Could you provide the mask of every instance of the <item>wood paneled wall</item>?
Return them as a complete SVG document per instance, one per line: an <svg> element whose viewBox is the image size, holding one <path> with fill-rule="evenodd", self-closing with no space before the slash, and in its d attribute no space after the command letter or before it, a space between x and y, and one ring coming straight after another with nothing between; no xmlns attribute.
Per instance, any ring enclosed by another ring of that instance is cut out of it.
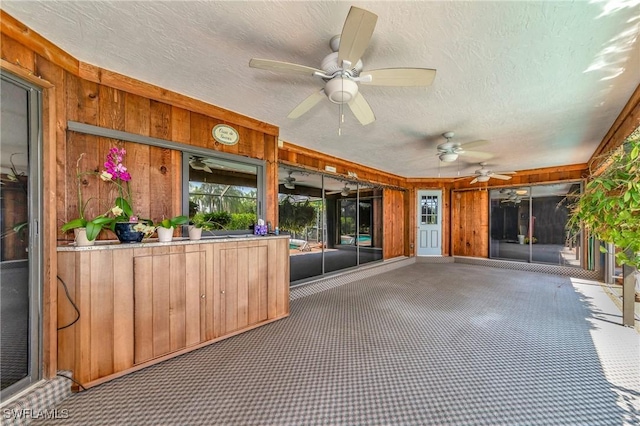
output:
<svg viewBox="0 0 640 426"><path fill-rule="evenodd" d="M589 161L590 167L598 167L599 163L603 160L602 156L609 153L622 144L631 133L640 126L640 84L638 86L603 139Z"/></svg>
<svg viewBox="0 0 640 426"><path fill-rule="evenodd" d="M453 255L478 257L488 257L489 251L489 216L488 191L484 190L478 191L454 191L451 198L452 226L452 251Z"/></svg>
<svg viewBox="0 0 640 426"><path fill-rule="evenodd" d="M55 221L58 228L65 222L78 216L77 195L76 164L81 154L80 172L101 171L109 148L116 145L123 147L128 151L124 162L132 176L131 184L135 211L142 217L156 220L181 214L181 161L179 153L175 151L65 131L68 120L191 145L267 161L267 198L266 220L277 223L277 211L273 206L277 196L277 128L273 126L115 73L75 61L67 55L48 46L46 41L23 27L3 12L2 57L49 82L57 88L57 121L56 148L57 168L56 179L58 196ZM108 185L93 176L87 175L81 179L84 200L92 199L87 206L86 217L92 217L106 211L115 196ZM222 122L237 129L241 139L236 146L221 145L212 138L211 129ZM72 234L65 235L58 231L58 240L73 240ZM109 233L103 233L100 238L115 238ZM28 45L11 38L6 33L10 33ZM35 38L25 38L26 33Z"/></svg>
<svg viewBox="0 0 640 426"><path fill-rule="evenodd" d="M326 166L332 166L336 168L335 174L347 178L348 172L356 172L358 180L377 183L391 186L395 186L404 188L406 185L406 179L400 176L377 170L355 163L295 145L284 141L278 151L278 161L283 164L324 172Z"/></svg>
<svg viewBox="0 0 640 426"><path fill-rule="evenodd" d="M384 235L383 240L383 257L386 259L399 256L408 255L406 244L406 217L408 213L407 206L407 192L389 189L383 190L383 210L384 226L383 231Z"/></svg>
<svg viewBox="0 0 640 426"><path fill-rule="evenodd" d="M141 215L157 219L163 215L172 216L180 213L181 203L175 196L179 191L180 176L179 155L169 150L99 138L67 131L68 120L106 127L265 160L266 164L267 186L265 219L277 224L277 127L218 107L87 64L83 64L0 9L0 52L2 68L43 88L43 119L44 195L45 217L43 222L44 250L43 268L44 272L43 313L44 320L43 365L45 378L54 376L57 369L57 294L56 240L61 238L72 239L71 235L64 236L58 231L63 222L77 216L76 173L75 166L80 154L84 152L82 170L100 171L108 148L118 143L127 149L126 163L133 177L134 202ZM105 183L86 176L82 181L85 198L96 197L96 204L92 200L88 213L101 212L99 201L109 195ZM232 147L217 145L211 135L211 128L221 122L236 128L240 135L240 143Z"/></svg>
<svg viewBox="0 0 640 426"><path fill-rule="evenodd" d="M559 167L555 167L525 170L519 171L513 175L511 179L507 181L495 179L491 179L485 183L480 183L470 184L471 178L454 181L451 187L453 189L479 189L507 187L528 184L549 183L573 180L580 180L585 178L587 174L588 168L587 164L577 164Z"/></svg>

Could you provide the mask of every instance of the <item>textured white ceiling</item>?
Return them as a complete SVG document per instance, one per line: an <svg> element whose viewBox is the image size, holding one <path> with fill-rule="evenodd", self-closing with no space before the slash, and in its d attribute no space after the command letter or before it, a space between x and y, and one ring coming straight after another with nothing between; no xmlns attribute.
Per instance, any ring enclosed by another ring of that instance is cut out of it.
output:
<svg viewBox="0 0 640 426"><path fill-rule="evenodd" d="M382 2L300 2L126 1L1 1L5 11L80 60L133 77L278 126L282 140L407 177L455 176L459 168L465 175L478 168L476 159L461 157L462 163L439 168L435 150L443 132L455 131L455 141L463 143L480 139L491 141L477 149L492 154L488 162L492 170L519 170L586 162L640 82L640 49L639 44L640 0L509 2L498 1ZM323 87L319 78L277 73L249 68L248 62L253 57L291 62L319 68L321 60L330 52L329 39L340 32L351 4L379 15L373 38L363 57L364 70L394 67L421 67L438 69L434 84L427 88L360 87L378 120L363 128L347 108L341 136L338 136L338 107L325 100L299 119L289 120L286 115L303 99Z"/></svg>

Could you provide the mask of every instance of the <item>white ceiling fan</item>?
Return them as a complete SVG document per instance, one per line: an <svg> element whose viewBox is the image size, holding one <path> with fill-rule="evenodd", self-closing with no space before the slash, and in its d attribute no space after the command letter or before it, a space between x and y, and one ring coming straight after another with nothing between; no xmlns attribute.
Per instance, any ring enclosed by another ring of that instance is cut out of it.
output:
<svg viewBox="0 0 640 426"><path fill-rule="evenodd" d="M437 146L437 154L441 162L450 163L456 161L461 154L479 159L489 159L492 154L469 150L471 147L483 145L489 143L489 141L483 140L479 140L462 144L458 142L451 141L455 134L451 131L445 133L442 135L447 141Z"/></svg>
<svg viewBox="0 0 640 426"><path fill-rule="evenodd" d="M430 86L435 77L436 70L423 68L392 68L363 71L364 66L361 58L369 44L377 21L377 15L358 7L352 6L346 18L341 34L333 37L330 41L330 46L333 52L324 58L321 64L321 69L280 61L252 58L249 63L250 67L273 71L293 73L319 77L325 82L324 88L306 98L288 114L288 118L298 118L326 97L332 102L340 105L347 104L360 123L366 125L375 121L375 116L369 104L359 91L358 83L382 86Z"/></svg>
<svg viewBox="0 0 640 426"><path fill-rule="evenodd" d="M472 184L479 182L487 182L491 178L503 180L508 180L512 179L512 176L507 176L511 174L515 174L515 172L509 171L498 172L494 172L486 168L485 169L486 163L480 163L481 168L475 171L473 176L475 176L473 180L469 183Z"/></svg>
<svg viewBox="0 0 640 426"><path fill-rule="evenodd" d="M344 197L345 197L349 196L354 189L349 188L348 184L346 182L344 186L341 190L333 191L326 192L325 195L329 195L340 194Z"/></svg>
<svg viewBox="0 0 640 426"><path fill-rule="evenodd" d="M515 190L509 190L505 192L501 191L500 192L505 194L506 198L502 199L500 203L508 203L519 204L522 200L522 198L520 194Z"/></svg>
<svg viewBox="0 0 640 426"><path fill-rule="evenodd" d="M205 161L204 157L192 156L189 160L189 164L192 169L205 171L209 173L213 173L212 169L210 167Z"/></svg>
<svg viewBox="0 0 640 426"><path fill-rule="evenodd" d="M292 178L292 173L293 172L289 171L289 175L285 178L284 188L292 190L295 189L295 182L296 180L293 176Z"/></svg>

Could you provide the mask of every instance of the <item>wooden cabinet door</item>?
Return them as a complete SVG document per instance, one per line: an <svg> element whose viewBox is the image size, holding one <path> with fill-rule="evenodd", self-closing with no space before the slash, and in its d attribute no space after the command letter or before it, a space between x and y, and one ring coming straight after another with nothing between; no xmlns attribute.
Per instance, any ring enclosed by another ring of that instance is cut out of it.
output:
<svg viewBox="0 0 640 426"><path fill-rule="evenodd" d="M219 272L219 282L221 297L220 328L221 336L247 327L268 319L267 303L268 279L268 242L251 240L235 243L227 243L220 246L216 268Z"/></svg>
<svg viewBox="0 0 640 426"><path fill-rule="evenodd" d="M175 246L171 247L156 247L134 258L134 351L136 364L197 344L205 339L204 328L201 323L201 313L204 309L206 298L205 278L206 252L198 250L198 246Z"/></svg>

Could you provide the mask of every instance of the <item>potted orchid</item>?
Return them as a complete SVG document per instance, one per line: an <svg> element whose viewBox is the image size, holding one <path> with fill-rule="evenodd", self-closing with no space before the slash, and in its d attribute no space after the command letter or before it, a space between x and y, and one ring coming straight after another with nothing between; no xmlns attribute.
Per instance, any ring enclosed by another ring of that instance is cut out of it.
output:
<svg viewBox="0 0 640 426"><path fill-rule="evenodd" d="M189 217L182 215L171 218L164 218L159 222L157 223L156 230L158 234L158 240L161 242L168 242L172 241L174 229L181 225L188 223Z"/></svg>
<svg viewBox="0 0 640 426"><path fill-rule="evenodd" d="M131 190L130 186L131 176L123 162L127 151L123 148L114 147L109 150L104 165L105 169L100 176L103 181L111 183L116 187L118 196L115 199L114 206L109 210L113 217L112 229L120 241L124 243L141 242L144 237L148 237L153 233L154 229L148 220L139 219L134 213L132 206Z"/></svg>
<svg viewBox="0 0 640 426"><path fill-rule="evenodd" d="M63 224L61 228L62 232L67 232L74 229L76 245L93 245L97 237L102 230L111 228L113 222L113 218L108 217L109 211L90 219L86 218L86 210L87 206L92 199L84 200L82 189L84 177L90 175L98 174L94 172L85 172L80 170L80 164L85 154L86 153L82 153L76 163L76 181L78 201L78 217L71 220Z"/></svg>
<svg viewBox="0 0 640 426"><path fill-rule="evenodd" d="M202 212L196 212L190 219L188 229L189 238L192 240L200 240L202 235L202 231L210 231L216 228L217 224L214 222Z"/></svg>

